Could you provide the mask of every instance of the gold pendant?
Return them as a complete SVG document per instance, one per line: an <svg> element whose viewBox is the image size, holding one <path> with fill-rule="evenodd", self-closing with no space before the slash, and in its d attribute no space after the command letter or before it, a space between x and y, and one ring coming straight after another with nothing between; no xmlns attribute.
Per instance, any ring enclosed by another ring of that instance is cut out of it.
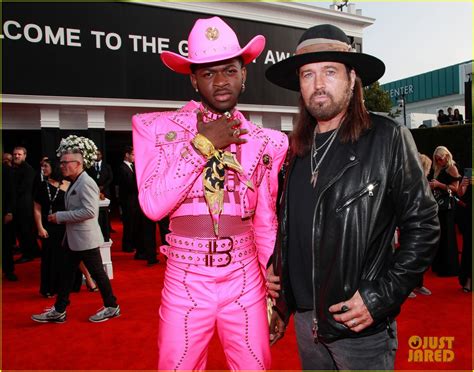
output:
<svg viewBox="0 0 474 372"><path fill-rule="evenodd" d="M316 185L318 177L319 170L315 170L312 174L311 181L311 183L314 189L316 186Z"/></svg>

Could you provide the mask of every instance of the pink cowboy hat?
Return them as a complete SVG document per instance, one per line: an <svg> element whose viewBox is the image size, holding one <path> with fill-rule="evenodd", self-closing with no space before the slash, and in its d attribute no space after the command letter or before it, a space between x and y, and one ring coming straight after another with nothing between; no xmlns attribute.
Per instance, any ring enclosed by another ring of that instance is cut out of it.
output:
<svg viewBox="0 0 474 372"><path fill-rule="evenodd" d="M183 74L192 74L190 66L193 64L202 64L221 61L237 57L241 57L244 65L250 63L260 55L265 46L265 37L261 35L256 36L242 49L235 33L220 17L213 17L208 19L198 19L190 33L188 39L188 58L182 56L173 52L165 51L161 53L161 58L164 64L173 71Z"/></svg>

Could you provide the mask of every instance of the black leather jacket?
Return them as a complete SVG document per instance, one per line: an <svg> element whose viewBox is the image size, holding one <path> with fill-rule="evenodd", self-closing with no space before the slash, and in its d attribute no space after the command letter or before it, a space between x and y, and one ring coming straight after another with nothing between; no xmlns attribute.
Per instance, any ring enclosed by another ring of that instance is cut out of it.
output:
<svg viewBox="0 0 474 372"><path fill-rule="evenodd" d="M387 118L371 114L372 126L354 143L343 144L336 140L332 146L336 147L333 158L326 159L324 170L320 172L316 188L318 197L314 211L313 228L313 259L315 315L318 323L318 338L328 341L342 338L363 336L379 332L399 313L401 305L429 266L435 253L439 237L439 223L437 215L437 207L420 165L416 146L408 129ZM281 277L282 289L275 308L286 322L296 309L288 274L288 213L288 180L291 176L292 164L290 164L282 198L278 236L273 259L274 272ZM359 333L355 333L334 320L328 309L331 305L350 299L358 290L375 323ZM400 248L394 252L391 243L397 225L400 229Z"/></svg>

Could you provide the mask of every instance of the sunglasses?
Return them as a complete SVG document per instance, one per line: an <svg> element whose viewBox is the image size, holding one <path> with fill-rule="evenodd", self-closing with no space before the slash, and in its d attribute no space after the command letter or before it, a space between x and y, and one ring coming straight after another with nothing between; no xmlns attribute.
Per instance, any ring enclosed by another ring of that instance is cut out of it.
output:
<svg viewBox="0 0 474 372"><path fill-rule="evenodd" d="M60 164L60 166L64 166L70 163L75 162L79 163L79 161L75 160L66 161L64 160L59 162Z"/></svg>

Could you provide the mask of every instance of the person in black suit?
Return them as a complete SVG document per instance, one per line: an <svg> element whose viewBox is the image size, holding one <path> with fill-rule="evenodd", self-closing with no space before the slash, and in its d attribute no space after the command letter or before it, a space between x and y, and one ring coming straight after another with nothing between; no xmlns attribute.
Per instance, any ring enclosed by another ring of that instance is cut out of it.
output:
<svg viewBox="0 0 474 372"><path fill-rule="evenodd" d="M13 220L16 234L20 247L23 256L14 262L16 263L24 263L30 261L39 256L39 248L33 233L33 192L35 176L35 171L26 161L27 152L26 148L18 146L13 149L13 181L16 193L16 213Z"/></svg>
<svg viewBox="0 0 474 372"><path fill-rule="evenodd" d="M99 187L100 193L110 200L111 198L111 192L110 188L112 184L113 178L113 174L111 166L104 161L102 151L98 150L96 152L97 159L94 166L90 167L87 172L95 181Z"/></svg>
<svg viewBox="0 0 474 372"><path fill-rule="evenodd" d="M14 272L13 251L14 235L9 232L13 231L12 226L13 216L15 212L15 205L16 201L15 196L15 190L12 177L12 168L2 163L2 220L3 224L2 245L2 269L6 279L10 281L14 281L19 280Z"/></svg>
<svg viewBox="0 0 474 372"><path fill-rule="evenodd" d="M113 179L113 174L111 166L104 161L102 151L96 150L96 156L97 158L95 164L86 170L86 171L99 187L101 200L105 198L109 199L111 203L112 201L111 187ZM101 227L104 238L107 242L109 240L110 232L115 232L112 228L109 217L110 209L110 204L108 208L101 208L99 214L99 223Z"/></svg>
<svg viewBox="0 0 474 372"><path fill-rule="evenodd" d="M133 252L139 241L138 231L139 229L139 221L140 217L139 213L140 209L138 199L138 192L136 178L134 168L134 154L133 147L127 146L124 151L124 160L120 165L118 171L119 202L121 207L122 213L123 234L122 239L122 251L127 252Z"/></svg>

